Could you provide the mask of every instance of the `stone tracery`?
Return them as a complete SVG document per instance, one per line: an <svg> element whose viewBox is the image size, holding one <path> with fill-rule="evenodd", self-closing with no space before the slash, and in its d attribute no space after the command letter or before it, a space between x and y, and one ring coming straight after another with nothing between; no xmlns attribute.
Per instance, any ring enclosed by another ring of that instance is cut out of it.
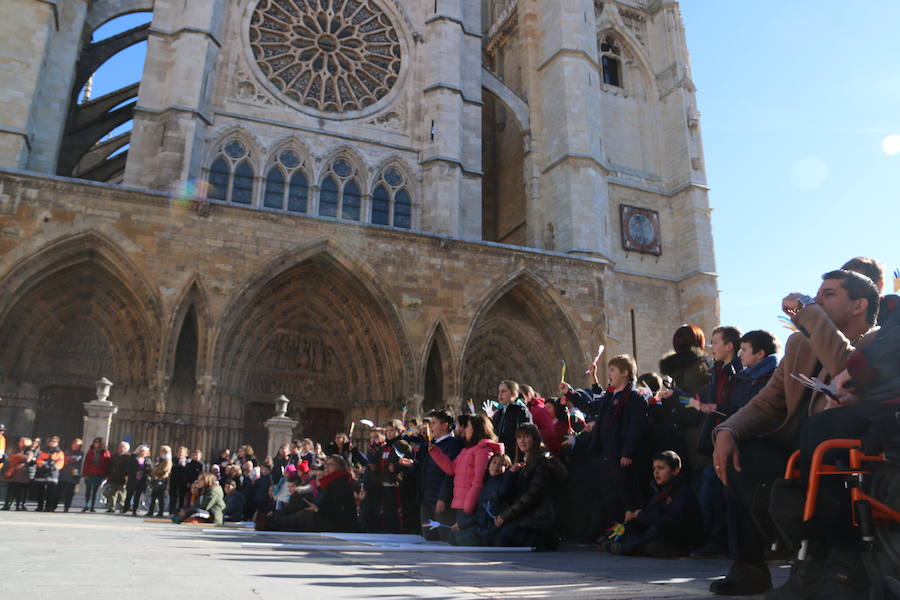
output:
<svg viewBox="0 0 900 600"><path fill-rule="evenodd" d="M397 81L401 64L401 47L398 34L387 14L372 0L261 0L251 17L249 33L250 46L257 64L267 79L289 99L316 110L328 113L338 113L361 110L377 102L389 93Z"/></svg>

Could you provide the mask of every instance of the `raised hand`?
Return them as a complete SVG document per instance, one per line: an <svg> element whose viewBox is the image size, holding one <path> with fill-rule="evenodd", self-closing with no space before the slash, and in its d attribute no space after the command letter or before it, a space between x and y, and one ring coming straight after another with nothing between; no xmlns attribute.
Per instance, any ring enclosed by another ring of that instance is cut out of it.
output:
<svg viewBox="0 0 900 600"><path fill-rule="evenodd" d="M493 401L489 400L485 400L482 405L482 409L485 414L489 419L493 417L495 411L493 407Z"/></svg>

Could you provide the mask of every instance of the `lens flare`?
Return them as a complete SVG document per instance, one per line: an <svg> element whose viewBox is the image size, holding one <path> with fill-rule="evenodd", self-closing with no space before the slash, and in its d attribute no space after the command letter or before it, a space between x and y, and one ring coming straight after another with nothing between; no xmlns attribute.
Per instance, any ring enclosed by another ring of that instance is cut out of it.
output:
<svg viewBox="0 0 900 600"><path fill-rule="evenodd" d="M812 190L821 186L826 180L828 176L828 167L826 163L823 159L816 157L805 157L794 164L791 171L791 178L794 185L798 188L804 190Z"/></svg>
<svg viewBox="0 0 900 600"><path fill-rule="evenodd" d="M884 153L888 155L895 155L900 154L900 135L893 134L895 135L889 135L884 138L881 143Z"/></svg>

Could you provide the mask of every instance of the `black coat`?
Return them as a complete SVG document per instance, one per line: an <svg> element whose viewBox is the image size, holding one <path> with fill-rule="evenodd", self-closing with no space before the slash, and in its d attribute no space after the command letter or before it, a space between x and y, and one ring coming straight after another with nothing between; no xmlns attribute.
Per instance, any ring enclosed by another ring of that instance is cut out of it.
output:
<svg viewBox="0 0 900 600"><path fill-rule="evenodd" d="M555 529L556 525L554 502L557 492L565 482L567 473L566 467L551 453L545 452L536 456L535 461L516 472L509 471L505 476L512 483L514 491L509 504L500 514L505 522L514 522L520 526L535 529Z"/></svg>
<svg viewBox="0 0 900 600"><path fill-rule="evenodd" d="M316 519L321 531L348 532L355 532L360 530L356 512L356 504L351 483L348 479L339 478L332 481L327 487L321 490L316 502L318 508Z"/></svg>
<svg viewBox="0 0 900 600"><path fill-rule="evenodd" d="M418 452L419 472L419 494L424 504L433 504L439 500L445 501L449 507L453 493L453 477L445 474L430 456L427 445L422 444ZM464 447L460 438L452 435L435 444L452 462Z"/></svg>
<svg viewBox="0 0 900 600"><path fill-rule="evenodd" d="M337 454L341 456L347 461L348 465L355 465L359 464L365 467L368 463L368 458L355 447L346 444L339 449L337 445L333 442L330 442L326 448L325 452L327 456Z"/></svg>
<svg viewBox="0 0 900 600"><path fill-rule="evenodd" d="M680 473L667 485L661 488L654 481L650 482L654 492L652 499L638 514L635 521L645 528L653 528L668 541L677 545L683 551L688 551L697 547L703 543L704 537L702 518L698 502L691 488L689 481Z"/></svg>
<svg viewBox="0 0 900 600"><path fill-rule="evenodd" d="M130 454L120 454L111 458L109 465L109 471L107 476L107 480L110 484L119 485L125 485L129 470L134 457Z"/></svg>
<svg viewBox="0 0 900 600"><path fill-rule="evenodd" d="M173 458L173 463L171 473L170 471L169 484L170 490L177 493L178 492L184 491L188 484L185 479L186 475L186 466L180 465L180 459L176 458Z"/></svg>
<svg viewBox="0 0 900 600"><path fill-rule="evenodd" d="M530 421L530 414L527 408L517 402L510 402L505 408L501 407L497 409L492 418L492 423L494 431L498 438L498 441L504 444L504 453L510 456L514 456L516 445L515 432L519 425Z"/></svg>
<svg viewBox="0 0 900 600"><path fill-rule="evenodd" d="M127 465L127 471L128 485L145 488L149 480L153 465L152 460L149 456L144 458L143 466L138 463L138 458L134 456ZM142 473L139 480L138 477L138 472Z"/></svg>
<svg viewBox="0 0 900 600"><path fill-rule="evenodd" d="M590 390L574 390L567 395L566 399L587 414L595 415L595 425L586 441L588 452L593 453L598 452L604 459L618 461L621 457L640 458L646 453L645 440L649 427L648 405L646 399L629 385L620 392L604 391L596 385Z"/></svg>
<svg viewBox="0 0 900 600"><path fill-rule="evenodd" d="M201 461L189 460L184 468L184 481L186 486L188 486L196 480L200 473L204 470L205 466Z"/></svg>

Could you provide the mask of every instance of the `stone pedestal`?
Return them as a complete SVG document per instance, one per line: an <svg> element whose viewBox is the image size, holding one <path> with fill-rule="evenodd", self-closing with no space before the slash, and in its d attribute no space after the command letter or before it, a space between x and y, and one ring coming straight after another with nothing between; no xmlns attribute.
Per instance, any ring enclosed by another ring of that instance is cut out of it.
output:
<svg viewBox="0 0 900 600"><path fill-rule="evenodd" d="M292 439L294 429L299 422L284 416L276 416L269 419L264 423L268 433L267 456L275 456L279 447L285 443L289 443Z"/></svg>
<svg viewBox="0 0 900 600"><path fill-rule="evenodd" d="M285 443L289 443L292 439L294 429L297 425L298 421L291 419L286 416L287 406L289 402L288 398L282 395L275 399L275 405L276 415L264 422L268 433L267 454L269 456L274 457L279 447Z"/></svg>
<svg viewBox="0 0 900 600"><path fill-rule="evenodd" d="M118 407L108 400L113 382L102 376L95 384L97 395L96 399L83 405L87 414L84 417L82 439L86 441L85 447L89 446L93 440L98 437L102 438L109 448L113 448L114 444L109 439L112 415L116 414Z"/></svg>
<svg viewBox="0 0 900 600"><path fill-rule="evenodd" d="M95 400L83 404L85 411L82 439L85 440L85 448L97 437L101 437L107 445L112 449L115 445L109 439L112 415L116 414L118 407L108 400Z"/></svg>

